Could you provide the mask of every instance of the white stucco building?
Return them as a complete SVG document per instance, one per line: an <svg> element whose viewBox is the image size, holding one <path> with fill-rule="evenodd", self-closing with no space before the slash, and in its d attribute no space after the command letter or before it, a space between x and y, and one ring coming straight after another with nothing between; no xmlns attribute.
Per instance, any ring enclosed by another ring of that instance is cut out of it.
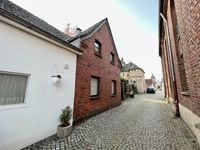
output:
<svg viewBox="0 0 200 150"><path fill-rule="evenodd" d="M127 65L123 60L122 58L121 62L122 61L121 78L127 80L128 80L129 85L133 85L134 84L136 86L138 94L139 93L144 93L146 89L145 84L145 80L144 76L145 72L141 68L134 64L135 63L129 62Z"/></svg>
<svg viewBox="0 0 200 150"><path fill-rule="evenodd" d="M81 55L82 51L66 42L69 37L45 22L7 0L2 0L0 3L0 70L0 150L16 150L27 146L56 133L56 130L59 123L58 118L63 108L68 105L73 109L74 101L76 63L77 55ZM56 76L61 75L61 80L57 83L52 83L52 76Z"/></svg>

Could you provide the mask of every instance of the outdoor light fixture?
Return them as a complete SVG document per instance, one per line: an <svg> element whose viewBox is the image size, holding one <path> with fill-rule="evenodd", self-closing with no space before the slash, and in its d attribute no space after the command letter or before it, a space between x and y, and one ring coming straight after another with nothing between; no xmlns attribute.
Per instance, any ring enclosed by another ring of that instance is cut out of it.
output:
<svg viewBox="0 0 200 150"><path fill-rule="evenodd" d="M62 77L60 76L62 75L55 75L51 76L52 78L52 82L55 83L59 82Z"/></svg>

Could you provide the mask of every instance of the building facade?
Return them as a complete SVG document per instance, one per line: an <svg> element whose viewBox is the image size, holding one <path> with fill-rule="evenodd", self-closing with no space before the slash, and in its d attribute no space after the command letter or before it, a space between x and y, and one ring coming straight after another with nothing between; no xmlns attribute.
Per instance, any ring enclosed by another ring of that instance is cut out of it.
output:
<svg viewBox="0 0 200 150"><path fill-rule="evenodd" d="M157 90L157 86L155 85L157 84L156 77L152 74L150 79L145 79L146 89L148 88L152 88L156 90Z"/></svg>
<svg viewBox="0 0 200 150"><path fill-rule="evenodd" d="M81 55L82 51L68 43L66 39L70 38L56 29L37 17L9 1L5 0L0 1L0 41L1 45L0 52L0 107L0 150L18 150L52 135L56 133L57 126L59 125L58 119L62 109L66 106L70 106L73 110L74 101L76 66L77 55ZM54 83L52 78L56 77L61 77L59 82Z"/></svg>
<svg viewBox="0 0 200 150"><path fill-rule="evenodd" d="M109 24L107 19L103 19L103 20L84 31L80 31L79 28L80 33L71 40L71 43L77 46L83 50L83 55L77 59L76 84L75 98L74 109L74 116L75 122L80 121L95 114L105 110L111 107L121 104L121 92L120 71L121 65L115 45L110 28Z"/></svg>
<svg viewBox="0 0 200 150"><path fill-rule="evenodd" d="M133 85L134 84L136 86L138 94L139 93L144 93L146 89L145 86L145 81L144 76L145 72L141 68L134 64L135 63L130 62L127 64L124 62L122 62L122 66L123 64L121 71L121 78L127 80L128 80L129 84L129 85Z"/></svg>
<svg viewBox="0 0 200 150"><path fill-rule="evenodd" d="M173 105L174 110L176 116L181 116L191 129L196 136L200 144L200 78L200 20L200 1L196 0L160 0L159 35L159 54L162 61L164 80L165 91L165 95Z"/></svg>

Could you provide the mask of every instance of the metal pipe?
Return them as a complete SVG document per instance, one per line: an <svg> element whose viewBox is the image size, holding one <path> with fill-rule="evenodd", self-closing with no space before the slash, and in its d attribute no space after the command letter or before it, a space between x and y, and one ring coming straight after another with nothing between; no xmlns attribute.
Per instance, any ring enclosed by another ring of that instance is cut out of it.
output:
<svg viewBox="0 0 200 150"><path fill-rule="evenodd" d="M160 13L160 15L164 22L164 26L166 33L168 46L169 52L170 62L172 70L172 77L174 92L174 98L176 102L176 110L175 115L176 117L180 117L179 104L178 96L177 91L177 86L175 78L176 78L175 75L175 71L174 67L173 56L171 44L170 40L169 29L168 23L166 19L162 13Z"/></svg>
<svg viewBox="0 0 200 150"><path fill-rule="evenodd" d="M169 30L167 21L162 13L160 13L160 15L164 21L166 26L165 27L166 32L167 34L166 33L167 37L168 46L170 51L169 55L170 53L170 62L172 70L172 81L175 81L175 77L174 68L172 55L174 55L172 53L170 39L169 34Z"/></svg>

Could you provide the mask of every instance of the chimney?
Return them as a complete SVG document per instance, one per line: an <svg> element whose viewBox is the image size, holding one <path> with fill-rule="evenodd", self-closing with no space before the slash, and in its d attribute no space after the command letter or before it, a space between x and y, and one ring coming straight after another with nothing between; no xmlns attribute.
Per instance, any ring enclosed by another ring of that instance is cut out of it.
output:
<svg viewBox="0 0 200 150"><path fill-rule="evenodd" d="M76 35L79 35L80 34L82 30L80 28L76 28Z"/></svg>

